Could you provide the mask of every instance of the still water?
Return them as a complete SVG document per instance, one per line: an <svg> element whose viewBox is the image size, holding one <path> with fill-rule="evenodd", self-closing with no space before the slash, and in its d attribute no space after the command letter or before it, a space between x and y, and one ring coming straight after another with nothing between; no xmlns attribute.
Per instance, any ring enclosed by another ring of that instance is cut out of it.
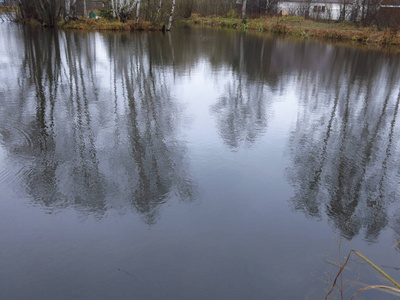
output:
<svg viewBox="0 0 400 300"><path fill-rule="evenodd" d="M350 249L358 250L400 280L400 248L392 246L400 239L400 128L399 124L400 80L400 56L377 51L233 31L181 28L169 33L101 33L61 32L2 23L0 30L0 299L323 299L338 269L334 264L342 262ZM347 298L366 284L386 283L370 268L354 257L344 275L343 289ZM382 292L370 291L361 295L368 299L390 297Z"/></svg>

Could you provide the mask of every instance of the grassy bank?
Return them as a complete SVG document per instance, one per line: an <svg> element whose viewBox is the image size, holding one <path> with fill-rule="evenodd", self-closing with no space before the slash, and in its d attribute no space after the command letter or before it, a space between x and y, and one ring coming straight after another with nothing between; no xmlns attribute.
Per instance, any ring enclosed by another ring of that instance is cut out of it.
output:
<svg viewBox="0 0 400 300"><path fill-rule="evenodd" d="M128 20L127 22L123 23L117 20L102 19L95 19L79 18L79 19L68 22L61 21L57 23L57 28L64 29L84 30L93 31L100 31L102 30L119 31L144 30L149 31L162 31L162 25L157 24L153 24L149 22L143 21L139 22L139 24L132 20ZM32 19L24 19L16 21L19 23L41 26L46 27L46 24L41 24L37 21Z"/></svg>
<svg viewBox="0 0 400 300"><path fill-rule="evenodd" d="M90 19L82 18L77 20L71 21L67 23L61 21L58 25L59 28L66 29L91 30L111 30L116 31L137 30L158 31L162 29L162 25L157 24L153 24L149 22L143 21L138 24L132 20L128 20L127 22L123 23L117 20L99 19Z"/></svg>
<svg viewBox="0 0 400 300"><path fill-rule="evenodd" d="M242 24L241 20L236 18L212 17L202 17L198 15L193 15L183 22L190 24L194 24L218 27L248 30L254 30L262 32L269 32L284 35L298 36L306 38L310 37L315 38L338 41L349 41L367 44L392 45L400 45L400 32L388 29L384 30L379 30L375 27L358 27L351 23L346 21L338 23L330 22L319 22L311 20L307 20L301 17L287 16L279 17L277 16L254 19L248 19L246 24Z"/></svg>
<svg viewBox="0 0 400 300"><path fill-rule="evenodd" d="M2 6L0 6L0 13L15 12L18 10L14 7Z"/></svg>
<svg viewBox="0 0 400 300"><path fill-rule="evenodd" d="M359 27L350 22L346 21L338 23L334 22L320 22L311 20L307 20L302 17L288 16L280 17L276 16L253 19L248 19L246 24L242 24L241 19L212 16L213 17L203 17L194 13L190 18L179 22L187 24L193 24L224 28L229 28L245 30L249 30L301 37L306 38L316 38L339 42L353 42L363 44L400 46L400 31L389 29L380 30L376 27ZM64 29L89 30L108 30L117 31L140 30L151 30L158 31L162 29L162 25L152 23L144 21L137 24L132 19L124 23L117 20L80 18L69 22L59 22L56 27ZM37 21L27 20L20 20L21 23L37 23Z"/></svg>

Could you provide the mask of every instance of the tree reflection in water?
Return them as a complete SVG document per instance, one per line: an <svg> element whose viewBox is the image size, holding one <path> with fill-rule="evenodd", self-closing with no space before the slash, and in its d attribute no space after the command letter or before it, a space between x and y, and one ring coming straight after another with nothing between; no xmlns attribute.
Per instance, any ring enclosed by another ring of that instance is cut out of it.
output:
<svg viewBox="0 0 400 300"><path fill-rule="evenodd" d="M179 132L183 109L171 95L172 82L182 70L190 74L198 62L205 60L213 70L229 70L230 76L222 94L210 109L222 139L232 150L251 145L262 136L268 125L271 105L292 82L299 105L298 117L290 136L289 147L292 164L287 176L295 188L294 207L311 217L321 218L325 215L349 240L363 230L368 240L373 241L388 224L388 205L398 197L399 159L399 135L398 124L400 71L398 58L386 59L383 55L357 49L342 48L313 43L261 38L230 31L220 31L200 36L183 33L188 42L183 44L176 40L183 36L166 35L153 38L150 34L124 33L103 34L63 33L23 27L24 57L18 82L19 102L7 102L0 108L2 116L1 137L10 154L23 166L19 173L29 194L35 201L50 208L72 206L101 215L111 208L122 210L132 207L143 215L148 224L157 222L159 206L173 197L188 201L193 198L194 188L187 170L186 147Z"/></svg>
<svg viewBox="0 0 400 300"><path fill-rule="evenodd" d="M20 77L20 107L10 106L1 113L13 117L12 124L24 124L24 134L29 142L21 144L11 130L6 144L11 154L25 164L22 177L28 193L34 201L52 209L73 206L82 211L92 211L99 217L111 208L123 210L132 207L142 214L146 223L153 224L157 222L159 206L172 197L187 200L192 200L193 186L188 176L184 144L179 138L178 130L182 109L171 95L166 75L171 71L167 66L152 64L150 57L143 50L147 42L147 35L140 35L133 44L129 42L129 36L122 34L105 35L109 64L97 61L97 47L99 43L95 34L88 34L84 39L78 34L46 31L24 27L23 32L25 50ZM97 72L97 68L102 68L102 72Z"/></svg>
<svg viewBox="0 0 400 300"><path fill-rule="evenodd" d="M110 167L119 180L113 182L114 186L127 191L125 196L137 210L145 216L148 223L156 222L158 206L167 200L171 193L175 193L180 199L191 200L193 187L186 174L185 148L181 142L177 139L178 131L177 123L181 114L181 109L174 101L170 94L166 73L168 70L162 65L158 67L153 64L152 59L143 52L149 42L146 35L136 36L134 45L122 36L120 41L117 35L112 35L107 42L110 51L109 57L118 60L113 62L114 101L115 129L126 128L130 131L123 134L116 132L116 138L109 150L122 148L122 152L115 159ZM123 99L124 107L122 112L128 125L121 126L121 118L119 108L119 98ZM125 174L133 171L135 175L126 177ZM124 149L125 145L129 145L129 153ZM132 51L134 55L128 56L125 55Z"/></svg>
<svg viewBox="0 0 400 300"><path fill-rule="evenodd" d="M398 197L398 183L393 179L398 177L399 156L397 152L398 132L395 125L398 117L400 96L399 91L400 71L395 64L389 65L384 59L376 60L373 52L353 51L339 48L331 61L331 71L329 76L309 77L300 79L298 91L302 98L297 122L290 139L290 148L293 166L288 172L290 180L294 185L296 193L292 200L295 208L304 211L307 216L321 218L324 210L333 223L347 239L351 239L363 230L368 241L375 241L380 233L388 224L388 205Z"/></svg>
<svg viewBox="0 0 400 300"><path fill-rule="evenodd" d="M236 149L240 146L250 146L255 142L257 138L267 128L266 103L266 85L259 82L253 82L247 78L246 70L250 69L245 65L249 61L245 58L250 49L254 50L252 43L247 43L246 49L243 33L238 40L233 42L233 49L237 48L236 54L238 57L234 60L233 69L237 68L233 79L226 84L225 92L219 99L217 103L212 106L211 111L213 115L217 118L217 126L220 135L224 142L232 149ZM261 47L261 59L263 56L264 47Z"/></svg>

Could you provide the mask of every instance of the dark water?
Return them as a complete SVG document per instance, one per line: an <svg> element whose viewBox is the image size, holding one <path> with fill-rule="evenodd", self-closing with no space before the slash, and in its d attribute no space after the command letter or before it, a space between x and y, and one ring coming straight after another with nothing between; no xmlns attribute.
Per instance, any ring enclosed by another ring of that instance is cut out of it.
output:
<svg viewBox="0 0 400 300"><path fill-rule="evenodd" d="M359 250L395 278L400 279L400 248L392 246L400 239L400 128L399 124L400 56L371 50L278 38L241 32L206 29L178 29L171 33L89 33L57 32L2 23L0 30L0 299L322 299L338 269L329 262L341 262L350 249ZM348 298L365 284L386 283L371 269L354 257L345 273L344 290ZM371 291L364 294L364 298L385 298L387 294Z"/></svg>

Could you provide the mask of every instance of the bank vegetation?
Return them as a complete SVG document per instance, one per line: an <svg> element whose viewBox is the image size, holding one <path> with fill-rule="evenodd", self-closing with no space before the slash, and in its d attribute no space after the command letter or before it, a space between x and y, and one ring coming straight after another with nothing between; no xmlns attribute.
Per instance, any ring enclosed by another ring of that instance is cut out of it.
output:
<svg viewBox="0 0 400 300"><path fill-rule="evenodd" d="M96 0L10 0L15 8L13 15L13 20L24 23L28 22L30 23L35 22L46 27L56 27L86 29L111 29L115 30L132 29L161 29L170 30L173 22L176 4L176 0L106 0L102 1Z"/></svg>
<svg viewBox="0 0 400 300"><path fill-rule="evenodd" d="M262 32L268 32L281 35L285 35L306 38L315 38L340 42L350 42L366 44L391 45L400 45L400 31L394 28L379 28L375 25L365 26L360 26L349 21L336 22L328 21L318 21L296 16L270 16L252 19L248 19L246 23L242 23L241 18L220 17L216 16L210 17L205 17L195 14L188 19L182 22L189 24L245 30L250 30Z"/></svg>
<svg viewBox="0 0 400 300"><path fill-rule="evenodd" d="M43 26L95 30L170 30L175 19L190 24L269 32L285 35L318 38L341 41L351 41L359 43L369 43L385 45L400 45L400 0L331 0L332 6L321 6L321 3L329 3L324 0L6 0L15 7L11 13L15 21L24 22L36 22ZM381 5L385 1L399 1L399 5Z"/></svg>

